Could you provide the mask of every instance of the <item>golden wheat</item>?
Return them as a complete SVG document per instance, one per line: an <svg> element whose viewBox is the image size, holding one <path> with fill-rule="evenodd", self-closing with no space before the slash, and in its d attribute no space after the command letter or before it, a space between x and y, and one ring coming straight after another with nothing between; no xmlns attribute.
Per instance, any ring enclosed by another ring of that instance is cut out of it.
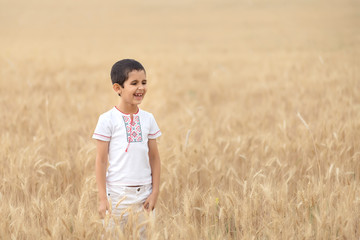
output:
<svg viewBox="0 0 360 240"><path fill-rule="evenodd" d="M97 213L97 193L94 170L95 146L91 138L99 114L117 104L117 97L110 88L109 71L112 64L121 58L132 57L145 64L149 81L149 91L141 108L154 113L163 134L159 142L162 163L161 190L156 209L156 222L147 221L149 239L360 239L360 52L359 3L355 1L259 1L172 1L132 2L110 1L106 3L65 1L60 3L36 1L19 3L3 1L0 47L0 129L1 183L0 188L0 239L89 239L110 238L115 235L122 239L137 238L140 226L128 225L123 232L118 228L112 233L106 233Z"/></svg>

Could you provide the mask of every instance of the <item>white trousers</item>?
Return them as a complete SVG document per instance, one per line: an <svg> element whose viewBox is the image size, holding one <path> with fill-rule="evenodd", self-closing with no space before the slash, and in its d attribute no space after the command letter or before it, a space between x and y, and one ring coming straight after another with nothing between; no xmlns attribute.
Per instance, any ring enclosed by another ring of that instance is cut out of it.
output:
<svg viewBox="0 0 360 240"><path fill-rule="evenodd" d="M154 211L150 214L150 218L144 209L143 204L148 197L152 192L152 184L148 184L137 187L116 186L116 187L111 186L107 186L107 195L109 202L111 210L111 214L107 214L107 216L104 221L104 225L106 229L112 232L122 232L127 229L127 231L131 231L133 235L136 234L140 239L145 239L146 223L148 223L150 219L154 217Z"/></svg>

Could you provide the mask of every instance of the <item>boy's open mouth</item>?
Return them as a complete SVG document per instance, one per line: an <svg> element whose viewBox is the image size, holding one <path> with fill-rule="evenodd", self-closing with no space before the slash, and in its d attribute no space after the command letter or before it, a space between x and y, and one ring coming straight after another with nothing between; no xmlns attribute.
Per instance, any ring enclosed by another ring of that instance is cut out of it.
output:
<svg viewBox="0 0 360 240"><path fill-rule="evenodd" d="M135 93L134 96L138 97L142 97L143 95L143 93Z"/></svg>

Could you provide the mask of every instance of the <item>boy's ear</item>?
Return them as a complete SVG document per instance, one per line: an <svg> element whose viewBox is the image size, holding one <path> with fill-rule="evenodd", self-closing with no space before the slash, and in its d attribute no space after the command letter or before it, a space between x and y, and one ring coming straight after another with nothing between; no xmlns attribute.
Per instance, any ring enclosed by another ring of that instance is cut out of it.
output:
<svg viewBox="0 0 360 240"><path fill-rule="evenodd" d="M120 96L121 96L122 88L118 83L114 83L113 86L114 91Z"/></svg>

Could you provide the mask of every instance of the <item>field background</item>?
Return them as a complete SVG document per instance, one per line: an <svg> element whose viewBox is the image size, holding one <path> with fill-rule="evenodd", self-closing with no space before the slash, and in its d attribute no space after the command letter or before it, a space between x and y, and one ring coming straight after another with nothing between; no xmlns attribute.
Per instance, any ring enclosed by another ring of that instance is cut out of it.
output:
<svg viewBox="0 0 360 240"><path fill-rule="evenodd" d="M321 0L271 1L250 0L168 1L163 0L105 1L47 1L43 0L21 1L0 0L0 201L0 239L98 239L102 233L102 225L97 214L97 193L94 173L95 159L95 145L91 137L99 115L118 103L118 98L111 88L109 74L112 63L123 58L133 58L141 61L147 70L149 90L141 108L154 114L163 133L159 143L162 163L161 190L157 206L157 221L152 230L152 239L360 239L360 2L355 0ZM136 233L128 233L124 238L130 238Z"/></svg>

